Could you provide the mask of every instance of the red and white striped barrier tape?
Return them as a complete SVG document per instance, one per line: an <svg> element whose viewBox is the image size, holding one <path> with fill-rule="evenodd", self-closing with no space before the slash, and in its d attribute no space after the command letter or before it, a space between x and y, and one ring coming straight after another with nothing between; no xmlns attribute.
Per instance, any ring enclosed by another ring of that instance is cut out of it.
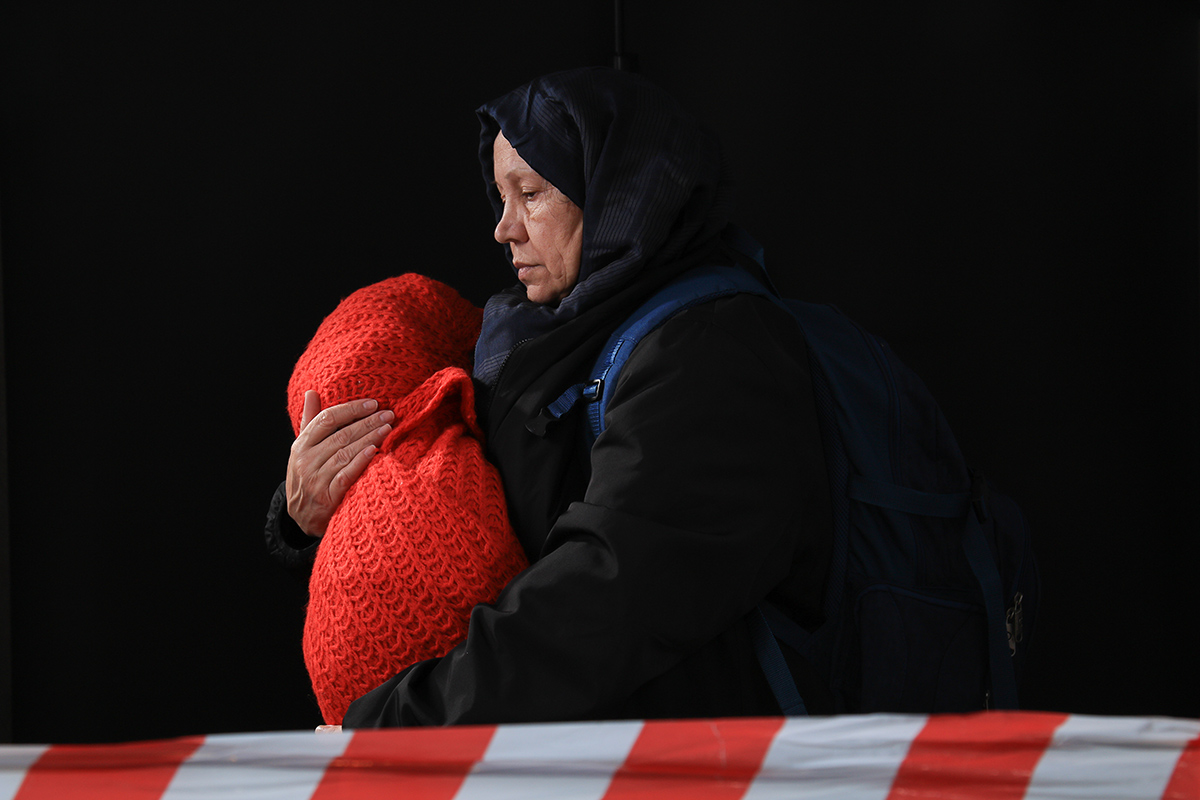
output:
<svg viewBox="0 0 1200 800"><path fill-rule="evenodd" d="M1102 717L1026 712L995 712L986 714L917 716L900 715L548 724L362 731L323 735L306 732L216 735L114 745L0 746L0 800L189 800L211 797L257 800L324 800L404 797L414 800L631 800L635 798L685 798L689 800L768 800L806 798L849 800L895 800L927 797L980 800L1136 798L1200 800L1200 720Z"/></svg>

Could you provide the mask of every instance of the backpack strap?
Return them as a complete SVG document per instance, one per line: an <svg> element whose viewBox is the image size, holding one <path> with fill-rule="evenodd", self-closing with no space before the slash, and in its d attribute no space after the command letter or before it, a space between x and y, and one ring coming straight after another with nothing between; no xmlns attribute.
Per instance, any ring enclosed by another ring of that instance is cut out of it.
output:
<svg viewBox="0 0 1200 800"><path fill-rule="evenodd" d="M879 507L916 515L955 519L963 518L972 502L971 492L951 493L933 493L916 490L896 484L869 479L853 473L847 480L847 496L851 499Z"/></svg>
<svg viewBox="0 0 1200 800"><path fill-rule="evenodd" d="M711 265L691 270L668 284L634 312L610 337L599 357L581 396L588 401L589 445L606 429L605 413L619 374L640 341L678 313L692 307L740 293L748 293L770 297L770 291L746 271L734 266Z"/></svg>
<svg viewBox="0 0 1200 800"><path fill-rule="evenodd" d="M967 514L963 545L967 559L982 591L986 611L991 695L991 707L1014 710L1019 707L1015 671L1005 623L1007 615L1003 606L1005 594L998 568L982 527L988 518L986 498L987 485L982 474L972 473L971 511Z"/></svg>
<svg viewBox="0 0 1200 800"><path fill-rule="evenodd" d="M544 435L547 427L567 414L580 400L587 401L587 440L589 448L604 430L607 404L622 368L640 341L676 314L694 306L739 293L749 293L772 298L771 290L749 273L737 267L722 265L710 265L691 270L663 287L638 308L611 334L586 382L571 386L527 424L528 429L539 436Z"/></svg>
<svg viewBox="0 0 1200 800"><path fill-rule="evenodd" d="M808 712L780 648L774 631L767 618L768 609L777 614L782 613L765 601L751 611L745 618L751 633L755 654L784 716L807 716Z"/></svg>
<svg viewBox="0 0 1200 800"><path fill-rule="evenodd" d="M604 430L607 405L622 369L640 341L678 313L692 307L740 293L748 293L779 301L764 272L762 280L740 266L710 265L691 270L664 286L637 309L616 329L607 341L587 381L570 387L526 426L531 432L543 436L547 427L568 413L581 400L585 401L588 422L586 434L589 449ZM776 621L787 617L765 601L747 614L746 619L755 654L781 711L788 716L807 715L807 710L777 640L775 628L788 628L786 624ZM739 229L733 229L724 242L739 255L751 259L761 267L761 246Z"/></svg>
<svg viewBox="0 0 1200 800"><path fill-rule="evenodd" d="M743 268L712 265L690 271L663 288L632 314L611 336L601 353L588 382L569 389L556 405L561 416L579 399L587 399L588 435L589 448L605 429L605 411L620 372L639 342L647 335L681 311L723 297L745 292L775 300L774 292ZM788 627L775 620L787 618L765 601L749 612L746 618L755 654L781 711L787 716L807 716L807 710L776 637L776 629Z"/></svg>

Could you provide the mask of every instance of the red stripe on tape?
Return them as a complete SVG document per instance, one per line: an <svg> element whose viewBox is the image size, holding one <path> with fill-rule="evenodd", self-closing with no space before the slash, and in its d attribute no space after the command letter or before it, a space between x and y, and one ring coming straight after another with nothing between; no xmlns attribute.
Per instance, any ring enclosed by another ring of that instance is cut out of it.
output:
<svg viewBox="0 0 1200 800"><path fill-rule="evenodd" d="M203 737L188 737L169 740L109 745L60 745L49 747L29 769L14 800L140 800L144 798L158 800L166 789L178 768L204 741Z"/></svg>
<svg viewBox="0 0 1200 800"><path fill-rule="evenodd" d="M1200 735L1186 745L1177 762L1171 778L1163 794L1164 800L1195 800L1200 797Z"/></svg>
<svg viewBox="0 0 1200 800"><path fill-rule="evenodd" d="M646 721L624 764L615 775L604 798L608 800L628 800L676 796L690 800L736 800L742 797L761 767L767 751L784 722L782 718L728 719L708 722L688 721Z"/></svg>
<svg viewBox="0 0 1200 800"><path fill-rule="evenodd" d="M330 763L311 800L365 800L403 796L407 800L451 800L475 763L482 758L495 732L495 726L474 727L422 728L356 731L343 754Z"/></svg>
<svg viewBox="0 0 1200 800"><path fill-rule="evenodd" d="M894 779L888 798L892 800L935 796L942 800L1020 800L1024 795L1035 767L1051 741L1055 730L1067 719L1065 714L1010 712L986 712L972 715L932 715L914 740Z"/></svg>

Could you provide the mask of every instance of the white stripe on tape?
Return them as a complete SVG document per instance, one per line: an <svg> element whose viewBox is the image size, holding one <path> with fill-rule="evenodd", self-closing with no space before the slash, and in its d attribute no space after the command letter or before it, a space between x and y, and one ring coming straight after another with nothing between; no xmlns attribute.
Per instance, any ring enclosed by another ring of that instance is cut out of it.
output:
<svg viewBox="0 0 1200 800"><path fill-rule="evenodd" d="M642 722L604 722L596 723L498 726L483 758L474 766L454 800L532 800L536 798L553 798L557 800L597 800L603 796L615 772L621 767L641 730Z"/></svg>
<svg viewBox="0 0 1200 800"><path fill-rule="evenodd" d="M192 800L196 798L235 797L241 800L308 800L332 760L341 755L352 738L350 734L316 735L311 730L269 734L233 734L210 737L179 768L163 796L163 800Z"/></svg>
<svg viewBox="0 0 1200 800"><path fill-rule="evenodd" d="M914 739L925 725L926 716L858 715L826 718L789 718L772 743L759 773L743 800L794 800L798 798L828 798L832 800L883 800L888 796L892 782Z"/></svg>
<svg viewBox="0 0 1200 800"><path fill-rule="evenodd" d="M29 766L33 764L49 747L45 745L19 745L0 748L0 800L12 800L24 779Z"/></svg>
<svg viewBox="0 0 1200 800"><path fill-rule="evenodd" d="M1131 718L1084 716L1070 716L1055 732L1052 742L1033 773L1026 795L1027 800L1038 798L1070 798L1080 800L1098 800L1109 798L1159 800L1186 743L1200 733L1200 721L1160 718Z"/></svg>

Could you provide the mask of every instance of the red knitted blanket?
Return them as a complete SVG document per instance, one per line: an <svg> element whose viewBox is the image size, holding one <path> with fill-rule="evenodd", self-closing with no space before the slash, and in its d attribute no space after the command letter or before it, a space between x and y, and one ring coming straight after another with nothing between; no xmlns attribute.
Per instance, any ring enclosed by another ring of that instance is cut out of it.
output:
<svg viewBox="0 0 1200 800"><path fill-rule="evenodd" d="M418 660L444 655L465 636L471 607L494 601L502 587L528 563L508 523L503 491L497 471L485 460L474 408L474 390L470 375L471 353L481 325L481 312L443 283L409 273L364 288L349 296L324 320L296 366L288 387L290 417L298 434L305 389L318 390L323 407L355 399L372 398L396 413L394 428L365 472L349 490L322 539L313 568L303 642L305 661L326 724L340 724L349 703Z"/></svg>

